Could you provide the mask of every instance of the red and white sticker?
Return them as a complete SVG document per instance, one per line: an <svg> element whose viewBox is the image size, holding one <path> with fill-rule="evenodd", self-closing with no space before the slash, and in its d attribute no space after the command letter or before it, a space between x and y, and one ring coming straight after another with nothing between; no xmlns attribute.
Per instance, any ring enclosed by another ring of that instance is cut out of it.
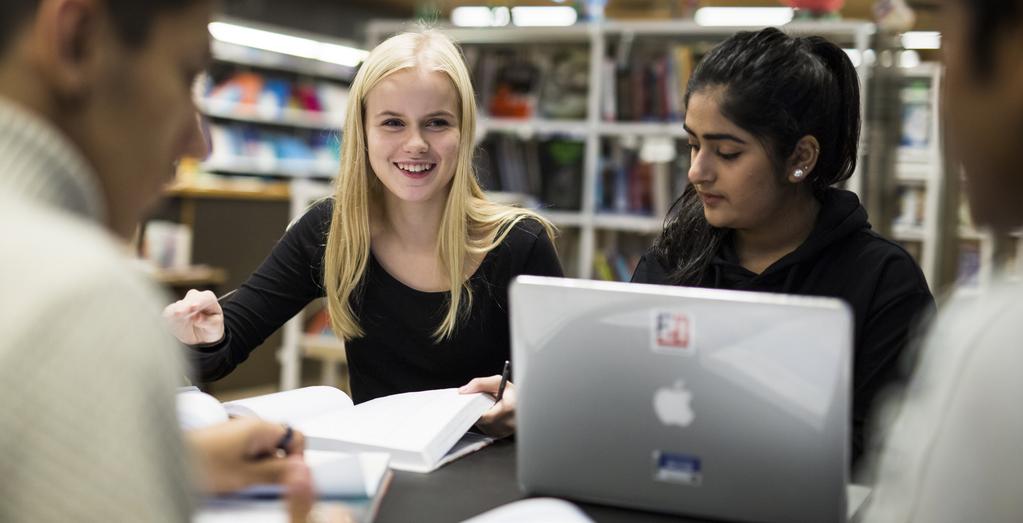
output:
<svg viewBox="0 0 1023 523"><path fill-rule="evenodd" d="M656 352L680 355L691 355L695 353L694 332L694 323L690 315L681 311L674 311L654 310L652 317L652 325L651 348Z"/></svg>

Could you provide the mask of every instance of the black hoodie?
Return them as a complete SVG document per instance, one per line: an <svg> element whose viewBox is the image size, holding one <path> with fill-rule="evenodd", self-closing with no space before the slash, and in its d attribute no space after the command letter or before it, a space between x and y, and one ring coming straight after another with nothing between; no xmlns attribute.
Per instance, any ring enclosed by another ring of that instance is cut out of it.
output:
<svg viewBox="0 0 1023 523"><path fill-rule="evenodd" d="M821 209L813 231L802 245L773 264L758 275L741 266L729 234L700 282L700 287L833 297L841 298L852 307L854 314L854 359L853 366L852 457L855 465L864 450L867 420L877 393L899 377L898 360L915 330L916 322L933 312L934 301L923 275L913 258L899 245L882 237L871 229L865 210L853 192L830 188L821 199ZM631 281L639 283L668 284L668 273L651 250L641 259Z"/></svg>

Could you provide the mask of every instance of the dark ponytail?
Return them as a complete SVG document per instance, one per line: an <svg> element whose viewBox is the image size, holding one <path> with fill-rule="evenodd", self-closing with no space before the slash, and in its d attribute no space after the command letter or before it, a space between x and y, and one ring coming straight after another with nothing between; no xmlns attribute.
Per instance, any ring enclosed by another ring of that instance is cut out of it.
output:
<svg viewBox="0 0 1023 523"><path fill-rule="evenodd" d="M779 177L784 177L784 166L800 139L808 134L814 136L821 146L816 166L806 180L818 199L827 188L849 178L855 170L860 126L860 105L858 76L849 58L841 48L820 37L791 37L773 27L761 31L737 33L711 50L695 69L684 96L686 106L694 93L714 88L723 88L720 107L723 116L759 139L767 151ZM669 271L669 282L682 285L699 285L728 230L713 227L705 220L702 204L694 188L689 186L673 204L665 221L665 227L653 246L658 261Z"/></svg>

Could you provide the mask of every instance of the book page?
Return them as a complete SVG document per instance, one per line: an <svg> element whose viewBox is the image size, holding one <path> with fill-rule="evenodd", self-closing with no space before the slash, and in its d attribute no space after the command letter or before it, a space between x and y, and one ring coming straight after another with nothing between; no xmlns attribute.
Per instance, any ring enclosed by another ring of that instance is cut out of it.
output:
<svg viewBox="0 0 1023 523"><path fill-rule="evenodd" d="M267 421L297 425L306 420L329 413L351 409L354 403L345 393L335 387L325 386L308 387L253 397L224 403L227 413L233 416L242 416L257 417Z"/></svg>
<svg viewBox="0 0 1023 523"><path fill-rule="evenodd" d="M375 399L359 405L340 416L330 415L316 417L297 427L308 435L383 448L423 452L430 443L449 430L449 426L469 409L475 410L472 422L494 402L492 396L480 394L459 394L455 388L392 395ZM455 441L463 434L458 434Z"/></svg>
<svg viewBox="0 0 1023 523"><path fill-rule="evenodd" d="M493 443L496 438L472 432L466 432L450 450L448 450L437 464L437 468L481 449Z"/></svg>

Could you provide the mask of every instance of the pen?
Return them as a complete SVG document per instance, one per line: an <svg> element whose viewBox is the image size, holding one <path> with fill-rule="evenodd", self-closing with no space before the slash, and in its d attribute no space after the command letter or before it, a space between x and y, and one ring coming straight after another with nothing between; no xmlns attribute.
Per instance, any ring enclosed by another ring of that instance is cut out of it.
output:
<svg viewBox="0 0 1023 523"><path fill-rule="evenodd" d="M503 368L501 381L498 390L496 397L496 401L501 401L509 376L510 366L510 362L506 360Z"/></svg>
<svg viewBox="0 0 1023 523"><path fill-rule="evenodd" d="M254 459L259 460L265 459L273 457L282 458L288 456L288 448L294 436L294 430L290 425L284 424L285 432L284 434L277 443L273 451L265 451L254 456Z"/></svg>
<svg viewBox="0 0 1023 523"><path fill-rule="evenodd" d="M238 289L236 288L224 294L217 298L217 302L220 303L235 293ZM192 312L184 317L190 317L199 313L205 309L199 309Z"/></svg>
<svg viewBox="0 0 1023 523"><path fill-rule="evenodd" d="M293 428L289 425L285 425L286 431L282 437L277 444L277 449L284 452L284 454L287 454L287 450L293 438L294 433Z"/></svg>

